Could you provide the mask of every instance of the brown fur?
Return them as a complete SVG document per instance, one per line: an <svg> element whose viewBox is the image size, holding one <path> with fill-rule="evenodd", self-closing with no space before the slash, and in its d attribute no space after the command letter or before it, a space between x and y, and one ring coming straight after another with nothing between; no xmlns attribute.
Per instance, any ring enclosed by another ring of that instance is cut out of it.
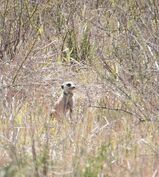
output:
<svg viewBox="0 0 159 177"><path fill-rule="evenodd" d="M70 119L72 120L73 104L73 90L75 89L75 85L71 82L66 82L61 86L63 90L63 91L62 95L59 98L56 102L55 101L54 107L51 112L50 115L50 116L55 118L59 120L60 118L60 120L65 117L67 116L65 115L69 112Z"/></svg>

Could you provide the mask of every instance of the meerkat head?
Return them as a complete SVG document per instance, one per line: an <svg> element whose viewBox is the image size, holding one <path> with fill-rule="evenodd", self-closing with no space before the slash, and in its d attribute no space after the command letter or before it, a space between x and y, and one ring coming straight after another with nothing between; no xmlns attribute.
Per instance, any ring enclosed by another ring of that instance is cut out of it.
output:
<svg viewBox="0 0 159 177"><path fill-rule="evenodd" d="M73 91L76 87L74 83L72 82L64 82L61 86L62 90L63 88L64 93L69 94L67 93L72 93Z"/></svg>

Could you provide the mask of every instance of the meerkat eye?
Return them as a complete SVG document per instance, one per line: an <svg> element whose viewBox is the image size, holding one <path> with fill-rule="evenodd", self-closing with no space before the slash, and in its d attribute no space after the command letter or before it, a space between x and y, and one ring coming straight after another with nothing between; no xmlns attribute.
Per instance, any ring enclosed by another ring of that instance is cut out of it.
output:
<svg viewBox="0 0 159 177"><path fill-rule="evenodd" d="M70 87L71 87L71 83L68 83L67 86Z"/></svg>

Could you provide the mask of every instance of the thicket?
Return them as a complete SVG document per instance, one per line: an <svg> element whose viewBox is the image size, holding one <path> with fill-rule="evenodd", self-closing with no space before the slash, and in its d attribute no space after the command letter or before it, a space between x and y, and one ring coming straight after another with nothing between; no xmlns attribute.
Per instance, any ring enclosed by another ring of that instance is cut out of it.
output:
<svg viewBox="0 0 159 177"><path fill-rule="evenodd" d="M158 142L157 138L159 113L159 8L159 1L153 0L71 0L0 0L0 116L0 151L0 176L82 176L86 177L109 176L157 176L158 172L157 160L158 152ZM76 123L71 126L67 120L63 125L60 132L56 131L59 123L49 120L48 113L53 103L60 94L59 85L66 80L74 80L79 87L77 103L74 117Z"/></svg>

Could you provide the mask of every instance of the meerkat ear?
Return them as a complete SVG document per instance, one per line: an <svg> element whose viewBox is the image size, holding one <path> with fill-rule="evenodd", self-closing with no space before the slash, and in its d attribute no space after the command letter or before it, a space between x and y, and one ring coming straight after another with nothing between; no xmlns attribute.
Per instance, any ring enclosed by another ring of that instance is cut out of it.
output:
<svg viewBox="0 0 159 177"><path fill-rule="evenodd" d="M61 88L64 89L64 85L61 85Z"/></svg>

